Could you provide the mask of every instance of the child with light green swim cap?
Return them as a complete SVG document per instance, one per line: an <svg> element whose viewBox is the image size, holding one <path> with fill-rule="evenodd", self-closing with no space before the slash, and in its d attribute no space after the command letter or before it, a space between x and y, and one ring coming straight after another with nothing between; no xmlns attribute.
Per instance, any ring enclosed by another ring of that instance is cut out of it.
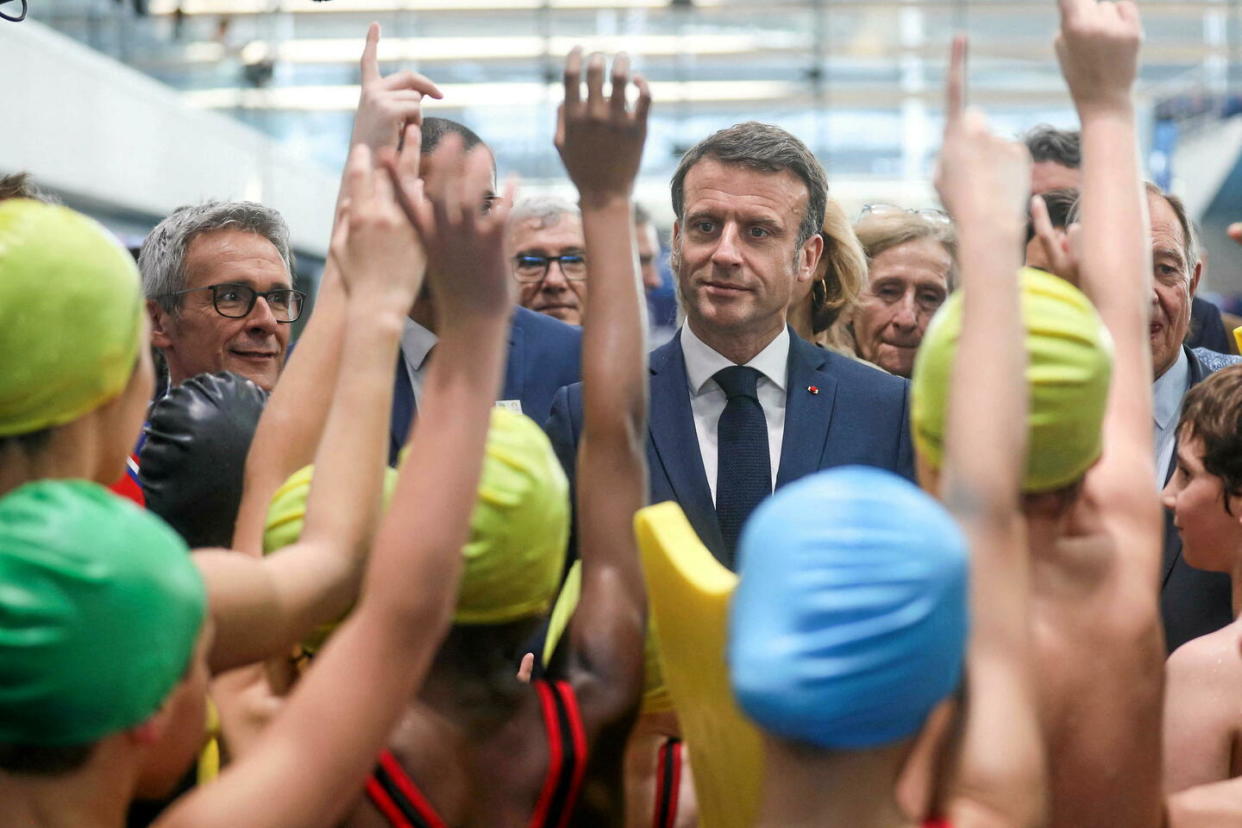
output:
<svg viewBox="0 0 1242 828"><path fill-rule="evenodd" d="M0 499L0 744L55 747L87 745L143 722L156 713L189 669L206 613L205 587L182 539L161 520L98 485L84 481L40 481L24 485Z"/></svg>
<svg viewBox="0 0 1242 828"><path fill-rule="evenodd" d="M142 336L143 301L138 270L130 254L98 223L67 208L25 199L0 201L0 353L12 356L0 363L0 437L24 434L66 424L97 408L122 392L134 372Z"/></svg>
<svg viewBox="0 0 1242 828"><path fill-rule="evenodd" d="M1089 299L1073 285L1044 271L1024 267L1019 276L1028 361L1027 376L1030 397L1027 465L1022 490L1033 493L1052 491L1076 482L1098 460L1102 449L1102 423L1108 398L1112 361L1112 340ZM913 438L920 457L933 468L942 468L950 376L962 323L962 293L951 295L930 323L915 361L911 389L911 418Z"/></svg>
<svg viewBox="0 0 1242 828"><path fill-rule="evenodd" d="M568 482L544 432L529 417L497 407L493 409L476 505L472 516L470 540L462 551L465 564L454 621L458 624L501 624L538 615L548 610L559 583L569 529ZM310 465L293 474L277 491L270 505L264 539L265 555L297 541L301 533L314 470ZM390 500L396 484L397 470L387 469L384 485L385 505ZM331 628L320 630L306 645L317 648Z"/></svg>

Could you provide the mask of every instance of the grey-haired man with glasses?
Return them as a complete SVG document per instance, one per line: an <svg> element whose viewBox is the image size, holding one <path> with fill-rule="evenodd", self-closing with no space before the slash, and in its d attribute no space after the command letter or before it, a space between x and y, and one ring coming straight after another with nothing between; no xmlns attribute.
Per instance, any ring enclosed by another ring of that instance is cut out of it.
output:
<svg viewBox="0 0 1242 828"><path fill-rule="evenodd" d="M509 221L507 243L514 275L519 287L518 301L521 306L573 325L581 325L586 303L588 270L580 211L570 202L551 196L538 196L524 200L515 207Z"/></svg>
<svg viewBox="0 0 1242 828"><path fill-rule="evenodd" d="M199 374L231 370L270 392L284 364L292 324L301 313L306 295L293 289L288 227L278 212L253 202L210 202L179 208L154 228L142 245L139 261L150 318L152 344L161 350L169 371L169 381L173 386Z"/></svg>

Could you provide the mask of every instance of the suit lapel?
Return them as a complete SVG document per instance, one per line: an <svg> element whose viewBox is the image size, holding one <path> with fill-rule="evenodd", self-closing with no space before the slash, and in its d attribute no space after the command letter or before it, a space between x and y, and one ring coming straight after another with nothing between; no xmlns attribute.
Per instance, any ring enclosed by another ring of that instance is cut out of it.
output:
<svg viewBox="0 0 1242 828"><path fill-rule="evenodd" d="M678 333L671 341L652 353L650 360L651 383L649 432L656 455L678 502L705 544L719 557L723 548L723 542L705 473L692 413L685 364Z"/></svg>
<svg viewBox="0 0 1242 828"><path fill-rule="evenodd" d="M827 352L801 339L791 329L789 364L787 382L785 421L781 455L776 484L778 488L818 470L825 452L828 431L838 384L827 370L829 360Z"/></svg>

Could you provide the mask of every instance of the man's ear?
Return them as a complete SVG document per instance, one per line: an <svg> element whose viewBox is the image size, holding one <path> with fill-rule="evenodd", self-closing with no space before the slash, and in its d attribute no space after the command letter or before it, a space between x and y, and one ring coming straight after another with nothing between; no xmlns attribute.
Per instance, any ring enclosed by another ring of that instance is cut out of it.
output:
<svg viewBox="0 0 1242 828"><path fill-rule="evenodd" d="M1203 266L1202 260L1197 260L1195 263L1191 273L1190 296L1194 298L1202 274Z"/></svg>
<svg viewBox="0 0 1242 828"><path fill-rule="evenodd" d="M798 270L796 277L798 281L810 281L813 277L824 250L824 240L821 234L815 233L805 242L799 252L798 265Z"/></svg>
<svg viewBox="0 0 1242 828"><path fill-rule="evenodd" d="M670 267L674 274L674 278L676 278L676 272L680 265L681 247L680 228L679 221L675 220L673 225L670 243L669 263Z"/></svg>
<svg viewBox="0 0 1242 828"><path fill-rule="evenodd" d="M150 319L151 345L163 349L171 347L172 343L169 330L172 315L161 307L155 300L146 300L146 308Z"/></svg>

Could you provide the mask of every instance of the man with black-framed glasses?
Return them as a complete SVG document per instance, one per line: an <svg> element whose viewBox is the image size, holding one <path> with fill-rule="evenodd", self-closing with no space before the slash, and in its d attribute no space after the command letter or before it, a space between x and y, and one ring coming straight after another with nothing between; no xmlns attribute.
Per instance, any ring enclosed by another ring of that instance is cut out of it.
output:
<svg viewBox="0 0 1242 828"><path fill-rule="evenodd" d="M210 202L180 208L155 227L144 242L139 261L151 324L151 343L162 351L172 386L198 374L231 371L251 380L265 390L271 391L284 365L292 322L298 320L306 295L293 289L288 227L278 212L253 202Z"/></svg>
<svg viewBox="0 0 1242 828"><path fill-rule="evenodd" d="M510 217L507 243L513 274L519 286L519 305L574 325L581 325L586 303L588 267L585 252L585 242L580 213L577 207L565 200L549 196L536 196L519 203Z"/></svg>

